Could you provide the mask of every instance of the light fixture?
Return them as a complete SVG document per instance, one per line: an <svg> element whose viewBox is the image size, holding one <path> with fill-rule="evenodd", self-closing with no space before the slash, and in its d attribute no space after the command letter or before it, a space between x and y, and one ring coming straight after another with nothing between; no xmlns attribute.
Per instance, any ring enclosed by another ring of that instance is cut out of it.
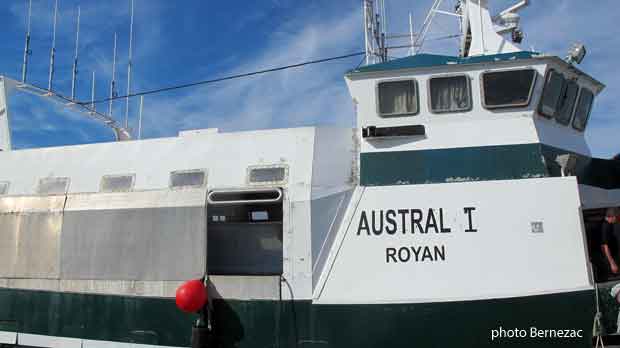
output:
<svg viewBox="0 0 620 348"><path fill-rule="evenodd" d="M571 46L571 47L568 52L568 57L567 55L566 60L570 63L575 63L580 64L583 60L586 55L587 51L585 46L580 43L576 43Z"/></svg>

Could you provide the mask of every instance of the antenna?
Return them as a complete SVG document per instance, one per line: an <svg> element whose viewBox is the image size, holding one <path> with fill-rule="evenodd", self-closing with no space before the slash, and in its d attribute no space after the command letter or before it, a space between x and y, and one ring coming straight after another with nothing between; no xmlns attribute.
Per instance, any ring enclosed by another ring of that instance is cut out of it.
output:
<svg viewBox="0 0 620 348"><path fill-rule="evenodd" d="M377 57L382 62L387 60L387 50L385 47L386 36L382 28L385 28L385 24L382 25L381 20L380 10L384 7L383 0L378 0L379 2L375 3L374 0L364 0L363 3L365 39L366 64L372 64L377 62Z"/></svg>
<svg viewBox="0 0 620 348"><path fill-rule="evenodd" d="M25 83L26 81L28 62L28 58L31 53L30 47L31 33L31 22L32 4L32 0L29 0L28 4L27 25L26 37L25 44L23 60L22 73L22 83Z"/></svg>
<svg viewBox="0 0 620 348"><path fill-rule="evenodd" d="M76 100L76 82L78 70L78 64L79 44L80 22L81 10L78 5L77 12L77 24L76 31L75 52L73 65L72 74L71 100Z"/></svg>
<svg viewBox="0 0 620 348"><path fill-rule="evenodd" d="M111 99L115 97L115 90L116 80L115 82L116 74L116 65L117 43L117 34L115 31L114 38L113 55L112 76L110 86L110 97L108 114L111 118L113 111L113 99Z"/></svg>
<svg viewBox="0 0 620 348"><path fill-rule="evenodd" d="M415 55L415 43L414 32L413 21L413 17L411 12L409 12L409 20L410 40L410 44L411 46L409 52L410 56Z"/></svg>
<svg viewBox="0 0 620 348"><path fill-rule="evenodd" d="M133 35L134 13L134 0L130 0L131 6L130 32L129 41L129 53L128 66L127 89L127 95L130 95L131 91L131 85L132 63L132 47ZM129 106L130 102L129 98L126 98L125 118L124 122L124 126L127 130L128 127L129 111Z"/></svg>
<svg viewBox="0 0 620 348"><path fill-rule="evenodd" d="M143 110L144 96L141 96L140 99L139 113L138 126L138 139L139 141L142 137L142 122Z"/></svg>
<svg viewBox="0 0 620 348"><path fill-rule="evenodd" d="M56 34L57 22L58 4L58 0L55 0L54 12L53 21L52 47L50 53L50 66L49 71L48 90L51 91L52 89L52 84L54 73L55 56L56 48Z"/></svg>
<svg viewBox="0 0 620 348"><path fill-rule="evenodd" d="M93 71L92 74L92 78L91 97L91 106L90 104L91 110L96 111L96 104L94 103L95 99L95 71Z"/></svg>

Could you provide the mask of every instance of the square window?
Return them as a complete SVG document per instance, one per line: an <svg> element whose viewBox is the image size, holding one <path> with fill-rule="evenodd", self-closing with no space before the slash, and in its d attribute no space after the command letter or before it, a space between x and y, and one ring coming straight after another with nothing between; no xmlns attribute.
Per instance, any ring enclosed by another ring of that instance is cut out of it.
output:
<svg viewBox="0 0 620 348"><path fill-rule="evenodd" d="M380 82L378 85L378 109L380 117L403 116L416 115L419 111L418 104L418 100L416 84L414 80L402 80L400 81L394 81Z"/></svg>
<svg viewBox="0 0 620 348"><path fill-rule="evenodd" d="M431 106L431 111L437 113L443 113L467 111L471 109L471 97L469 81L467 77L463 75L461 76L439 77L430 79L429 85Z"/></svg>

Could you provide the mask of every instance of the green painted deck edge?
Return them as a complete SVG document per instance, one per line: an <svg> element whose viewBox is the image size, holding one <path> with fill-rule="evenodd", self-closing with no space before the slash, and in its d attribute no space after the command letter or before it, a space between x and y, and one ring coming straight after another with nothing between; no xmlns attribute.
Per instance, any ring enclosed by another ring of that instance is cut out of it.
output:
<svg viewBox="0 0 620 348"><path fill-rule="evenodd" d="M593 290L503 299L413 304L317 305L307 301L215 301L213 305L215 316L214 328L218 347L362 347L474 347L501 346L538 347L590 347L592 322L595 308ZM0 289L0 324L13 319L19 332L55 336L176 346L188 346L193 317L177 310L172 299L133 298L117 296L91 295L19 290ZM579 339L508 339L491 343L489 331L500 326L507 328L528 328L532 326L542 329L558 328L584 330L586 337ZM0 330L12 330L5 323Z"/></svg>

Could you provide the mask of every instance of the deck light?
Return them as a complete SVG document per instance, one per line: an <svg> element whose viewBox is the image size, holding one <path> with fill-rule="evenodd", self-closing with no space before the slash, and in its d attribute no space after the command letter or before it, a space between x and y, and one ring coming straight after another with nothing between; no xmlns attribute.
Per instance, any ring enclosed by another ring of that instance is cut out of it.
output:
<svg viewBox="0 0 620 348"><path fill-rule="evenodd" d="M568 55L565 59L570 63L575 63L580 64L583 60L587 52L586 48L583 44L579 43L574 43L569 50Z"/></svg>

